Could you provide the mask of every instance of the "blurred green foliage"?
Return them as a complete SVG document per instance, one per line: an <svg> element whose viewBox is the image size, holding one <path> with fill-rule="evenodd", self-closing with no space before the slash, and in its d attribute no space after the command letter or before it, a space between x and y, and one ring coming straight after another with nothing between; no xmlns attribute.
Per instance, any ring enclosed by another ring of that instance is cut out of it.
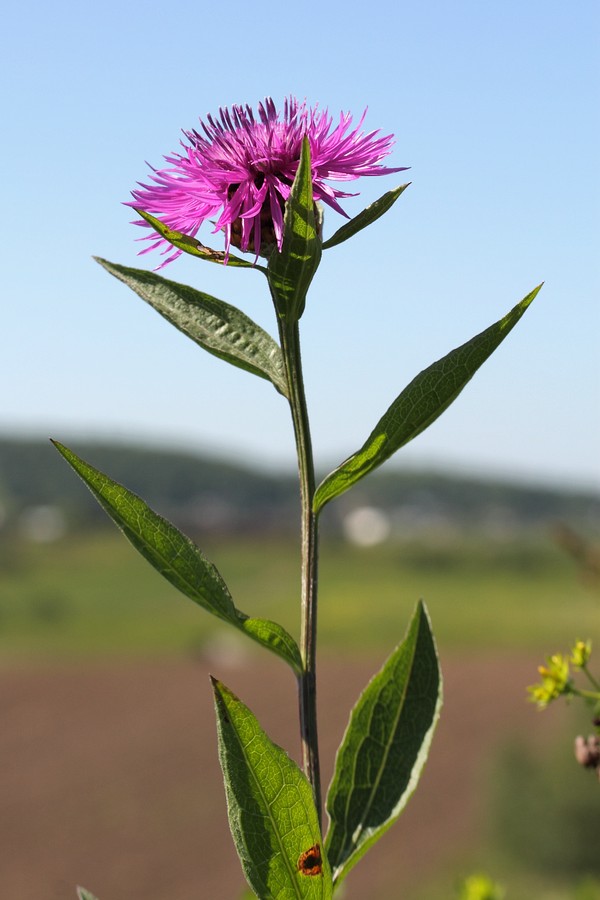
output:
<svg viewBox="0 0 600 900"><path fill-rule="evenodd" d="M501 757L492 780L494 786L491 813L494 839L497 846L515 864L526 869L543 872L559 881L578 881L584 878L600 880L600 789L595 774L578 766L573 755L573 735L563 733L548 746L536 750L519 739L508 746ZM585 720L581 727L589 727Z"/></svg>
<svg viewBox="0 0 600 900"><path fill-rule="evenodd" d="M597 633L598 601L594 593L573 578L572 563L547 540L493 541L455 537L451 540L390 541L375 547L357 548L337 540L324 541L321 554L320 644L323 650L351 653L389 650L403 633L416 601L423 597L430 610L437 642L446 649L526 648L543 654L549 646L561 645L574 628L593 637ZM50 544L36 544L13 537L0 542L0 651L4 659L15 658L128 654L185 653L197 651L215 634L234 634L205 614L162 579L115 530L63 538ZM285 538L267 544L259 537L224 537L200 542L202 550L218 566L237 604L250 614L275 619L291 632L297 634L296 579L299 562L297 547Z"/></svg>

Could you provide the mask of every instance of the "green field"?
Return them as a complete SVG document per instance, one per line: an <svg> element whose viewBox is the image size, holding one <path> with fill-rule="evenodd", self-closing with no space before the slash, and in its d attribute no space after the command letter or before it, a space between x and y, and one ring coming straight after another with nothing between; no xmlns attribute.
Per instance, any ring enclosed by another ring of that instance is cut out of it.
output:
<svg viewBox="0 0 600 900"><path fill-rule="evenodd" d="M428 605L439 645L446 649L528 649L545 653L564 648L576 637L597 637L600 615L598 592L580 580L574 564L544 536L500 541L459 538L403 543L390 543L363 550L343 543L325 543L321 550L320 644L323 651L348 652L386 650L401 637L415 602L422 597ZM143 654L178 654L198 651L214 634L224 636L229 630L178 593L145 562L118 533L100 532L45 545L14 542L0 546L0 651L4 660ZM249 614L275 619L297 635L298 551L289 543L237 538L212 542L202 548L223 574L238 607Z"/></svg>
<svg viewBox="0 0 600 900"><path fill-rule="evenodd" d="M542 534L503 540L446 536L411 542L390 542L366 550L326 540L321 552L320 647L323 654L383 657L402 636L416 601L422 596L428 604L442 657L464 650L459 659L493 650L522 661L524 652L531 655L531 681L536 679L535 665L551 652L567 649L576 637L599 639L600 606L597 585L582 582L575 563ZM175 592L117 532L98 531L44 545L15 541L0 544L0 657L10 678L21 666L26 676L39 665L41 693L46 685L49 671L63 675L54 663L192 655L216 641L242 642L242 637ZM540 756L538 744L528 742L530 729L537 732L534 709L526 733L516 733L514 723L506 722L506 741L517 740L516 745L489 745L477 785L478 797L484 796L485 813L476 837L467 848L436 863L413 895L414 900L446 900L457 895L458 880L471 872L487 871L508 887L507 900L600 900L598 866L587 838L598 831L597 801L590 773L580 771L572 759L572 735L589 724L566 721ZM246 538L213 540L201 548L219 568L239 608L250 614L276 619L297 635L298 551L290 542ZM515 690L524 708L524 683L519 677L498 700L502 710ZM454 747L456 771L462 770L463 738ZM443 796L437 798L443 815L450 815ZM260 654L260 648L247 641L246 652Z"/></svg>

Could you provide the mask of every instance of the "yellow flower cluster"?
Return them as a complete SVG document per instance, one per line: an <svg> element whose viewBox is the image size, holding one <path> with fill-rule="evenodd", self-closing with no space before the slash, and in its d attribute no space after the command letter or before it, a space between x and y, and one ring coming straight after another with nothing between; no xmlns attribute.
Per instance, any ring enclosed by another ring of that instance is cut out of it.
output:
<svg viewBox="0 0 600 900"><path fill-rule="evenodd" d="M528 691L531 695L530 699L537 704L540 709L546 708L550 702L563 695L579 692L573 688L570 672L571 665L574 669L585 669L591 654L592 645L590 640L585 641L577 640L571 650L570 655L555 654L546 659L547 664L538 667L538 671L542 678L541 682L528 687Z"/></svg>
<svg viewBox="0 0 600 900"><path fill-rule="evenodd" d="M572 650L570 660L572 665L577 668L583 668L586 666L591 654L592 645L590 640L585 642L580 640L578 640L575 644Z"/></svg>
<svg viewBox="0 0 600 900"><path fill-rule="evenodd" d="M542 677L542 681L528 688L532 701L536 703L540 709L547 707L551 701L565 694L570 693L571 686L569 658L561 654L555 654L547 659L547 666L538 666L538 671Z"/></svg>

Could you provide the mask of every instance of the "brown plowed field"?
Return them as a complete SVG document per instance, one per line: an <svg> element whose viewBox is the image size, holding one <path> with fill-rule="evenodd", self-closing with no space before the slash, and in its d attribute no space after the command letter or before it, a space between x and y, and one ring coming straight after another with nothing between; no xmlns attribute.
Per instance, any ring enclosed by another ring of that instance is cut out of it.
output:
<svg viewBox="0 0 600 900"><path fill-rule="evenodd" d="M297 757L294 680L277 660L227 658L222 659L94 664L78 666L0 670L0 897L11 900L75 900L74 884L83 884L104 900L236 900L244 884L229 833L215 743L215 726L207 671L212 670L252 708L271 737ZM477 660L453 657L443 661L446 702L424 777L401 820L352 872L345 899L409 897L411 884L469 844L480 829L483 796L480 789L488 760L507 732L528 730L541 738L557 725L557 713L540 716L524 701L524 686L535 679L535 659L500 657ZM355 698L382 660L348 662L329 659L320 664L320 725L325 783L329 782L335 752Z"/></svg>

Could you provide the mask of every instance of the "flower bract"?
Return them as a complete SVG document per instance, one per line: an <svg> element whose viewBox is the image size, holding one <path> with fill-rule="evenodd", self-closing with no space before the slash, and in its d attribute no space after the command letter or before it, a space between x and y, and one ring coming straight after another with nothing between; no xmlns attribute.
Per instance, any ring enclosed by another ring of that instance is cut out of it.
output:
<svg viewBox="0 0 600 900"><path fill-rule="evenodd" d="M346 215L338 201L351 195L328 183L353 181L364 175L385 175L405 169L383 167L380 162L392 151L393 135L380 136L379 131L361 131L366 112L354 128L350 113L341 113L336 122L326 109L310 108L293 98L286 99L282 114L268 97L258 108L256 116L250 106L222 107L217 118L208 115L199 130L185 131L180 151L165 157L167 167L153 170L148 183L140 183L128 205L154 215L171 229L193 237L206 220L212 221L214 232L224 231L226 254L232 244L242 250L265 255L282 245L284 208L298 167L303 137L309 139L314 199ZM142 239L150 243L142 252L160 248L166 257L163 266L181 253L153 231ZM140 226L149 227L145 221L139 221Z"/></svg>

